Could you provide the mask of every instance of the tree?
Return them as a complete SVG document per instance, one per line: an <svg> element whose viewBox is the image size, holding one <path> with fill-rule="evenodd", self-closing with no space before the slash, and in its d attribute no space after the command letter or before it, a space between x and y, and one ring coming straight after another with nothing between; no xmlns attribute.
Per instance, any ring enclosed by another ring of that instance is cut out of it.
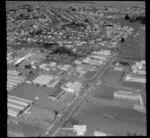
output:
<svg viewBox="0 0 150 138"><path fill-rule="evenodd" d="M26 69L31 69L31 64L28 64L26 65L25 66Z"/></svg>
<svg viewBox="0 0 150 138"><path fill-rule="evenodd" d="M121 42L124 43L125 39L124 41L124 38L121 38Z"/></svg>
<svg viewBox="0 0 150 138"><path fill-rule="evenodd" d="M129 20L130 19L127 13L124 18L124 19Z"/></svg>

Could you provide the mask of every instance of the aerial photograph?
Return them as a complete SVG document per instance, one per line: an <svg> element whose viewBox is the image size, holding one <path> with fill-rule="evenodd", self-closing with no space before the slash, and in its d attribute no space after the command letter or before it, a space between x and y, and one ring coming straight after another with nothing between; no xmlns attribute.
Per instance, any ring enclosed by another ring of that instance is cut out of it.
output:
<svg viewBox="0 0 150 138"><path fill-rule="evenodd" d="M145 1L5 1L6 8L7 52L7 137L68 137L72 136L76 137L81 136L87 137L88 136L147 136L146 79L145 36L146 35L145 26Z"/></svg>

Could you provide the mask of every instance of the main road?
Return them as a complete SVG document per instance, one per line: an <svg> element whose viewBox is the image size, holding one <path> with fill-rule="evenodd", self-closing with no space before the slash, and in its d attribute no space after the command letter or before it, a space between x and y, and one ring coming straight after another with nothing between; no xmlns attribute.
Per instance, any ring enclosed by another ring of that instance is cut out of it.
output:
<svg viewBox="0 0 150 138"><path fill-rule="evenodd" d="M88 95L96 89L97 82L100 80L104 73L109 67L111 64L116 58L117 57L114 57L109 60L108 61L97 74L96 76L89 81L90 82L88 88L84 89L84 91L81 91L78 96L76 100L67 108L65 109L61 115L62 116L57 117L52 126L50 126L44 134L41 135L44 136L55 136L56 133L63 125L73 114L80 106L88 97Z"/></svg>

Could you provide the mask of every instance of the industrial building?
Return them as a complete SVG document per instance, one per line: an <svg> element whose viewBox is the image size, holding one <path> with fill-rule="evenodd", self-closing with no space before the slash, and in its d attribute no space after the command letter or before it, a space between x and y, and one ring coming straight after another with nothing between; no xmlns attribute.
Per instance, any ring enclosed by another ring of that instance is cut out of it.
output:
<svg viewBox="0 0 150 138"><path fill-rule="evenodd" d="M39 75L39 76L35 78L32 82L34 83L32 84L38 84L42 86L46 85L48 87L53 87L53 88L58 84L60 79L58 78L60 77L55 76L55 77L48 75Z"/></svg>
<svg viewBox="0 0 150 138"><path fill-rule="evenodd" d="M133 74L126 74L124 78L126 78L123 80L128 81L137 82L142 83L146 83L146 79L145 75L139 75L135 74L137 75Z"/></svg>
<svg viewBox="0 0 150 138"><path fill-rule="evenodd" d="M135 101L139 100L139 99L138 95L133 93L130 91L117 91L115 92L114 93L114 98L125 99L133 101Z"/></svg>
<svg viewBox="0 0 150 138"><path fill-rule="evenodd" d="M62 88L62 89L68 92L74 93L75 92L79 92L81 88L82 84L80 82L76 81L75 82L71 83L73 82L68 82L60 88Z"/></svg>
<svg viewBox="0 0 150 138"><path fill-rule="evenodd" d="M15 63L14 61L14 65L18 65L28 58L33 54L30 53L24 56L25 57L19 58Z"/></svg>
<svg viewBox="0 0 150 138"><path fill-rule="evenodd" d="M33 84L46 85L53 79L53 77L49 75L40 75L33 80Z"/></svg>
<svg viewBox="0 0 150 138"><path fill-rule="evenodd" d="M7 75L7 90L9 91L10 90L19 84L20 84L25 81L26 77L21 76L17 76L21 73L15 70L10 71L12 70L8 70Z"/></svg>
<svg viewBox="0 0 150 138"><path fill-rule="evenodd" d="M92 59L88 57L89 58L84 59L83 62L86 63L94 65L99 65L103 64L104 61L102 60Z"/></svg>
<svg viewBox="0 0 150 138"><path fill-rule="evenodd" d="M32 101L28 100L13 96L8 95L7 110L8 108L8 115L12 117L17 117L26 109L32 104Z"/></svg>
<svg viewBox="0 0 150 138"><path fill-rule="evenodd" d="M110 56L111 55L111 51L109 50L102 50L98 52L94 51L93 54L97 55L101 55Z"/></svg>

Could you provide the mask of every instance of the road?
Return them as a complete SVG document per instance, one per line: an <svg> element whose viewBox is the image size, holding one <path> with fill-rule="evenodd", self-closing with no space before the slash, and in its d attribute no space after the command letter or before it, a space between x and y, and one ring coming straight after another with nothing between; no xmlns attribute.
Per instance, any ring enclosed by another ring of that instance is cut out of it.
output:
<svg viewBox="0 0 150 138"><path fill-rule="evenodd" d="M95 77L90 80L90 86L92 86L87 88L89 89L86 89L82 92L78 93L80 94L74 102L74 103L71 104L69 108L65 109L61 116L61 117L56 118L56 119L53 124L54 125L50 126L44 134L41 135L44 136L55 136L56 133L58 129L62 127L63 125L73 114L80 106L88 97L89 94L95 90L93 89L96 89L97 82L100 80L104 73L109 67L112 62L117 58L115 57L111 59L110 59L97 74Z"/></svg>

